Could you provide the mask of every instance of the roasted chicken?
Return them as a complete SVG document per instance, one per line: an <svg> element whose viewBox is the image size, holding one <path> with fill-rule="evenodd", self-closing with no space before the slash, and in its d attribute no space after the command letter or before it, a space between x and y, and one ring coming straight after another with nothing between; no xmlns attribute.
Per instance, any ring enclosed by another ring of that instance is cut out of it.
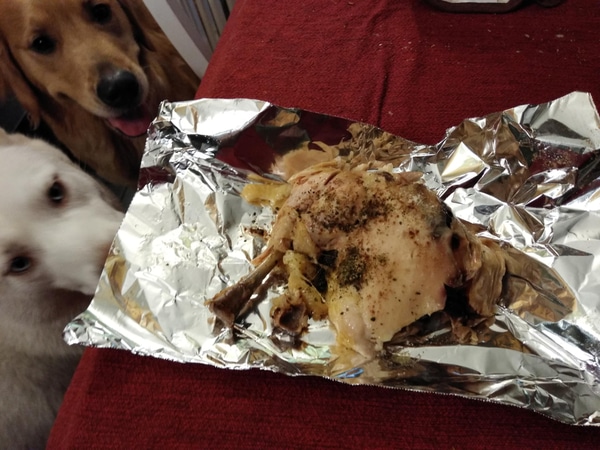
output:
<svg viewBox="0 0 600 450"><path fill-rule="evenodd" d="M255 261L256 269L241 281L223 291L208 302L211 309L227 326L231 326L250 297L266 276L276 268L287 274L287 287L284 294L273 301L272 316L275 326L297 337L306 329L309 317L318 320L327 318L335 330L338 346L369 356L373 355L399 331L421 318L443 310L446 306L449 290L454 298L461 295L469 312L490 317L501 294L505 265L501 250L494 242L476 237L457 219L439 198L420 181L421 174L415 172L395 173L389 168L363 164L357 166L339 158L332 161L313 166L294 175L285 183L268 182L248 184L242 194L250 203L268 205L278 211L265 251Z"/></svg>

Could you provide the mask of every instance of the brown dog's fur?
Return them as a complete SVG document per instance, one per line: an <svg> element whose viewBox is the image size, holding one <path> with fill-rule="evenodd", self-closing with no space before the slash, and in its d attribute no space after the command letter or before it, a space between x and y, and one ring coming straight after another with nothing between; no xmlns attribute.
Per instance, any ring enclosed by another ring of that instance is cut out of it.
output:
<svg viewBox="0 0 600 450"><path fill-rule="evenodd" d="M199 79L185 63L155 22L140 0L2 0L0 19L0 99L7 97L12 92L28 113L31 124L36 128L42 121L48 124L56 137L82 165L94 171L105 180L121 185L135 185L140 161L145 142L145 130L137 137L130 137L114 128L115 118L139 118L143 114L147 122L155 115L162 100L177 101L192 99L198 86ZM131 73L137 82L137 94L125 104L109 105L99 97L99 86L103 79L114 79L115 73Z"/></svg>

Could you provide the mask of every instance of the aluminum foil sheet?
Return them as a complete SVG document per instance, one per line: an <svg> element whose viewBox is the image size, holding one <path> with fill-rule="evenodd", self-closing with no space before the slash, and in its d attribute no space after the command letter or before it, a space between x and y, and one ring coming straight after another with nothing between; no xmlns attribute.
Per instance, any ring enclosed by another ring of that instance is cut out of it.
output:
<svg viewBox="0 0 600 450"><path fill-rule="evenodd" d="M392 162L396 170L423 171L425 183L439 194L458 217L479 227L480 234L497 240L509 249L512 273L494 319L467 343L454 341L447 327L434 329L409 346L395 339L378 358L338 357L331 350L336 338L327 321L310 321L301 347L280 345L270 319L270 302L283 288L273 284L231 331L220 326L204 303L226 286L233 284L252 269L251 260L262 252L266 243L255 230L269 231L275 215L270 209L249 205L238 195L252 172L274 177L282 175L272 163L291 149L311 148L318 152L351 139L352 127L361 127L379 137L382 131L343 119L247 99L203 99L179 103L164 103L150 129L141 169L140 184L116 237L90 308L67 325L64 336L67 343L119 349L180 362L203 363L230 369L267 369L290 375L316 375L351 384L363 384L458 395L528 408L568 424L600 425L600 169L600 120L590 95L577 92L542 105L524 105L482 117L469 119L450 129L436 146L423 145L392 136L392 145L378 153L377 158Z"/></svg>

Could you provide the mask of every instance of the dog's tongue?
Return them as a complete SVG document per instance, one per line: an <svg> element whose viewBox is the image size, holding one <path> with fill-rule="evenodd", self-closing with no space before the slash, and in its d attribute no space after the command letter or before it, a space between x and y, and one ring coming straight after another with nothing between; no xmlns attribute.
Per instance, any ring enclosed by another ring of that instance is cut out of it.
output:
<svg viewBox="0 0 600 450"><path fill-rule="evenodd" d="M142 135L146 133L153 118L146 110L146 108L142 108L134 115L129 115L108 119L109 124L127 136L134 137Z"/></svg>

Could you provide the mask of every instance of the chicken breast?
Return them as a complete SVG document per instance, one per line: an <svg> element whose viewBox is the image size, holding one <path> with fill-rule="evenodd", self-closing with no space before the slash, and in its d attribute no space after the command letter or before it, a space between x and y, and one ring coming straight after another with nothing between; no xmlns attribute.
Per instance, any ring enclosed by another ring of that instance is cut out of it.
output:
<svg viewBox="0 0 600 450"><path fill-rule="evenodd" d="M222 317L224 311L229 313L226 322L232 320L231 305L256 287L262 277L277 265L288 273L288 288L282 296L274 301L272 314L276 324L292 333L301 333L310 317L317 319L327 317L335 329L338 345L368 356L374 354L401 329L419 319L445 308L448 288L472 295L472 310L490 314L501 292L504 267L502 258L488 256L495 253L467 230L436 195L420 182L420 173L394 173L384 169L370 170L364 165L355 167L339 159L314 166L291 177L288 184L265 189L265 185L249 185L243 194L252 203L270 203L278 212L265 253L257 259L262 273L254 274L216 297L210 303L212 310ZM483 270L484 253L490 266Z"/></svg>

